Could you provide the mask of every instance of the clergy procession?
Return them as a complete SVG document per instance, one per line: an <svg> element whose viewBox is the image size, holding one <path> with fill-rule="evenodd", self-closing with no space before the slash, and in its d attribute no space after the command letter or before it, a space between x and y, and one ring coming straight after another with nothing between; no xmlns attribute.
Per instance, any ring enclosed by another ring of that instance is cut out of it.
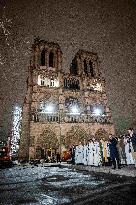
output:
<svg viewBox="0 0 136 205"><path fill-rule="evenodd" d="M110 135L108 140L102 139L98 140L94 137L88 141L89 142L83 144L80 142L78 146L73 146L74 152L73 150L74 156L71 158L74 160L72 160L74 164L80 164L94 166L112 166L113 169L117 169L116 168L120 169L122 165L135 165L136 168L136 135L133 130L134 129L129 128L127 134L119 137L118 138L112 135Z"/></svg>

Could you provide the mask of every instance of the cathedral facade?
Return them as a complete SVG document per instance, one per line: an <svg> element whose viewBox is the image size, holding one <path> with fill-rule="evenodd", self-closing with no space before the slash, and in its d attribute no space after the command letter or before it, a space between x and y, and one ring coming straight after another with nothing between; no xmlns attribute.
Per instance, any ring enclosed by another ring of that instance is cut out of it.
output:
<svg viewBox="0 0 136 205"><path fill-rule="evenodd" d="M57 43L47 42L43 40L36 39L32 47L32 56L29 68L28 68L27 91L23 106L22 119L22 126L20 142L19 159L40 159L47 155L52 156L58 152L62 155L65 150L69 149L70 146L79 144L80 143L85 143L94 136L97 138L108 138L108 134L114 134L115 131L110 110L108 105L108 101L105 88L105 82L100 73L97 53L81 50L76 53L69 67L67 74L62 66L63 55L60 47Z"/></svg>

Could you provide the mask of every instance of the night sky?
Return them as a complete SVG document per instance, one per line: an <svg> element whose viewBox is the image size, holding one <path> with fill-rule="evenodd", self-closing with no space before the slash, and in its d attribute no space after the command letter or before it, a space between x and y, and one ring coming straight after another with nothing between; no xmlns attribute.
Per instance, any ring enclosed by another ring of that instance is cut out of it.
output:
<svg viewBox="0 0 136 205"><path fill-rule="evenodd" d="M125 126L128 126L136 120L136 0L55 0L0 0L0 74L1 78L0 83L0 125L2 126L2 130L7 133L11 123L10 117L11 117L12 106L16 103L22 106L23 101L26 91L26 83L27 73L31 52L31 46L35 37L39 36L42 39L57 42L61 47L63 54L63 69L67 72L72 59L77 51L80 49L96 52L98 55L100 63L100 68L107 83L107 92L109 99L110 106L116 126L117 130L123 130Z"/></svg>

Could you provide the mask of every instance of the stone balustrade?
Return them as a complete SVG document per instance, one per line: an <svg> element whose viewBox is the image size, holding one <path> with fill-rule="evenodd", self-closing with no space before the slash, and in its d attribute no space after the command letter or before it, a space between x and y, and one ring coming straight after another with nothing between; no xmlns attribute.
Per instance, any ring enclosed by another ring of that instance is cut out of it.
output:
<svg viewBox="0 0 136 205"><path fill-rule="evenodd" d="M65 89L74 90L80 90L80 82L78 78L74 77L64 77L64 87Z"/></svg>
<svg viewBox="0 0 136 205"><path fill-rule="evenodd" d="M36 122L34 123L39 122L50 122L67 123L93 123L108 124L112 123L112 120L110 116L93 116L85 114L77 115L66 113L59 114L59 113L48 114L46 113L42 113L38 112L40 113L32 113L31 116L31 121Z"/></svg>

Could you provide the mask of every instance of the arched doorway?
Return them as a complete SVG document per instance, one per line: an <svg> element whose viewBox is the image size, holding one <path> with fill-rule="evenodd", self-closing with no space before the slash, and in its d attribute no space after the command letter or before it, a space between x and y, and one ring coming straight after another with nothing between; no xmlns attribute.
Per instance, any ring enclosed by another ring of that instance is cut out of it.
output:
<svg viewBox="0 0 136 205"><path fill-rule="evenodd" d="M48 128L44 130L42 134L38 137L36 147L36 158L41 159L51 159L49 160L55 159L57 151L59 148L59 143L57 138L54 132Z"/></svg>
<svg viewBox="0 0 136 205"><path fill-rule="evenodd" d="M97 130L95 134L96 139L99 140L101 139L108 140L109 134L103 129L101 128Z"/></svg>
<svg viewBox="0 0 136 205"><path fill-rule="evenodd" d="M73 126L67 133L65 138L64 141L65 145L67 148L73 145L76 145L80 143L78 142L82 142L83 143L89 139L89 136L88 135L84 129L78 126Z"/></svg>
<svg viewBox="0 0 136 205"><path fill-rule="evenodd" d="M38 146L36 148L36 159L44 159L44 149L42 147Z"/></svg>

